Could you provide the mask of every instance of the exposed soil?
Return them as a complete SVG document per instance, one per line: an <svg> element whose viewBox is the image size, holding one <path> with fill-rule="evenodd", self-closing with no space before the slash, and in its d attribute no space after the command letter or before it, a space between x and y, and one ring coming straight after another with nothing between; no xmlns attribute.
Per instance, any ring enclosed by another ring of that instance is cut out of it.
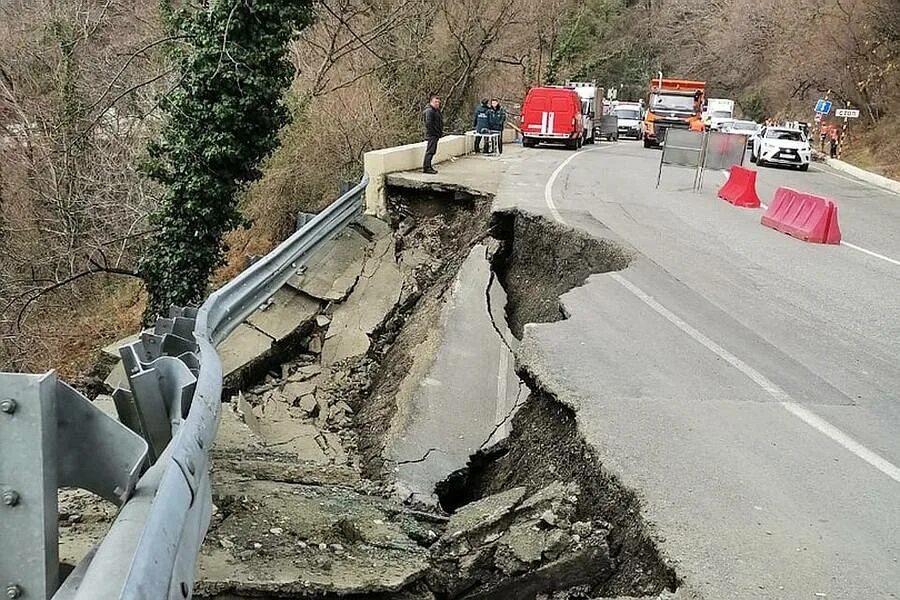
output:
<svg viewBox="0 0 900 600"><path fill-rule="evenodd" d="M443 505L452 511L484 497L521 486L532 492L558 480L577 484L581 490L573 520L606 524L613 569L608 579L596 583L585 598L623 596L651 596L666 590L674 591L678 581L674 571L663 563L652 541L647 534L637 498L605 470L578 432L576 414L548 394L530 385L533 390L528 400L514 418L512 434L489 455L478 455L473 458L469 471L439 489Z"/></svg>
<svg viewBox="0 0 900 600"><path fill-rule="evenodd" d="M520 338L525 324L552 322L566 318L560 308L559 297L566 292L585 283L589 275L625 269L631 258L629 252L615 242L595 238L583 232L566 227L541 217L516 211L493 214L495 235L503 241L503 251L495 256L494 267L508 295L507 316L512 333Z"/></svg>

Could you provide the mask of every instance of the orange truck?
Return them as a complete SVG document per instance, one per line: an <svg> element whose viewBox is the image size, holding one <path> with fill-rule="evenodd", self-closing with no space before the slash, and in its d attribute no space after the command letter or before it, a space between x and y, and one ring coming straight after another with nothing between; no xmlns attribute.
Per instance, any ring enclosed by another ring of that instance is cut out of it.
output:
<svg viewBox="0 0 900 600"><path fill-rule="evenodd" d="M701 81L660 78L650 81L648 102L643 122L643 137L644 147L655 147L664 142L667 129L672 128L688 129L698 131L703 131L702 114L706 83Z"/></svg>

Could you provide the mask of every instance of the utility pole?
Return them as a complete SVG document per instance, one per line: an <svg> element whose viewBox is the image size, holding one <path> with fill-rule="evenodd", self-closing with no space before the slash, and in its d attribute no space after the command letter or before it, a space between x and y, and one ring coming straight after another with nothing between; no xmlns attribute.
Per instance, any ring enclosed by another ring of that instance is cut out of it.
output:
<svg viewBox="0 0 900 600"><path fill-rule="evenodd" d="M841 159L845 137L847 134L849 127L849 117L845 116L843 120L842 129L839 141L838 148L837 156L839 160ZM846 104L846 109L850 110L851 106L851 102L847 101Z"/></svg>

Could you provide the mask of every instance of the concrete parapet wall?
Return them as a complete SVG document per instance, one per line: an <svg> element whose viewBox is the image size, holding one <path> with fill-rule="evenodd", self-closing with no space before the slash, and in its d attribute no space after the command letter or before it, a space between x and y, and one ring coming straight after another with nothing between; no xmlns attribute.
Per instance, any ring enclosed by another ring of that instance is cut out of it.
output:
<svg viewBox="0 0 900 600"><path fill-rule="evenodd" d="M420 169L423 162L426 142L417 143L371 151L364 155L364 169L369 178L369 183L366 192L366 213L380 217L386 216L385 174ZM443 162L455 157L462 156L473 151L475 137L473 132L467 132L462 135L454 135L446 136L439 141L437 153L432 161L436 164ZM516 132L508 127L504 132L504 140L511 143L515 138Z"/></svg>

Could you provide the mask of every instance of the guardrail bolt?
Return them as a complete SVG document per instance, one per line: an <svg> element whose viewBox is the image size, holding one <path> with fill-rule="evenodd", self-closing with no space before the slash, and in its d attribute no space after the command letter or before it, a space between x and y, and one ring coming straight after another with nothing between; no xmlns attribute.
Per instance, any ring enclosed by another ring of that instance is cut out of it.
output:
<svg viewBox="0 0 900 600"><path fill-rule="evenodd" d="M5 489L2 494L2 500L5 505L12 507L17 505L19 501L20 497L18 493L14 490L10 489Z"/></svg>
<svg viewBox="0 0 900 600"><path fill-rule="evenodd" d="M12 399L5 399L0 402L0 411L7 414L12 414L16 411L17 407L17 403Z"/></svg>
<svg viewBox="0 0 900 600"><path fill-rule="evenodd" d="M10 600L16 600L22 596L22 591L21 587L16 584L9 584L6 589L6 597Z"/></svg>

